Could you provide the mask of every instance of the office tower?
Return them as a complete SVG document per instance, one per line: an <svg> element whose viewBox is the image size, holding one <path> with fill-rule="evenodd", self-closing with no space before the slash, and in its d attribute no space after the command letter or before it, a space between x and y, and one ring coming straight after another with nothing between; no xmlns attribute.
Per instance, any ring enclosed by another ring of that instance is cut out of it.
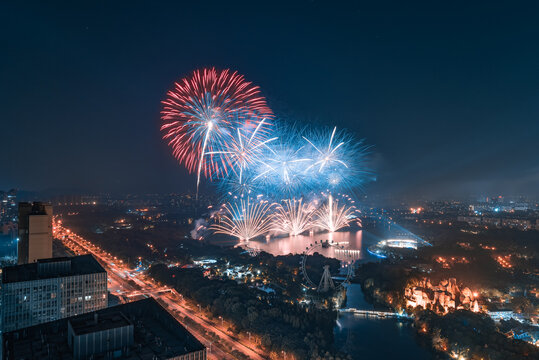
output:
<svg viewBox="0 0 539 360"><path fill-rule="evenodd" d="M186 360L206 360L206 348L153 298L147 299L115 306L78 316L38 325L24 329L4 333L2 346L4 359L110 359L114 358L129 359L163 359Z"/></svg>
<svg viewBox="0 0 539 360"><path fill-rule="evenodd" d="M9 331L92 311L103 308L107 306L107 273L92 255L83 255L71 258L63 258L41 259L33 263L4 267L2 271L2 282L0 291L2 322L2 331Z"/></svg>
<svg viewBox="0 0 539 360"><path fill-rule="evenodd" d="M22 201L19 205L18 236L19 234L18 253L18 264L34 263L38 259L52 258L52 205L39 202L30 203Z"/></svg>

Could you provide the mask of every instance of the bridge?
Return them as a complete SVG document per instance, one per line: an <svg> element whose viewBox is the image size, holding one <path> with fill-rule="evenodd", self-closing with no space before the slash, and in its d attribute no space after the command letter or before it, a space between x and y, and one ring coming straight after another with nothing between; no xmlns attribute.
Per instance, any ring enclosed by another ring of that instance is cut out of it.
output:
<svg viewBox="0 0 539 360"><path fill-rule="evenodd" d="M113 294L118 294L126 296L129 298L144 295L152 295L157 296L158 294L167 293L172 293L172 289L167 288L165 289L154 289L156 290L149 289L145 289L138 291L127 291L115 293Z"/></svg>
<svg viewBox="0 0 539 360"><path fill-rule="evenodd" d="M348 313L352 313L363 316L368 317L390 318L391 317L402 319L412 319L412 317L404 313L402 314L394 312L387 312L372 310L363 310L352 308L345 308L343 309L339 309L339 312Z"/></svg>

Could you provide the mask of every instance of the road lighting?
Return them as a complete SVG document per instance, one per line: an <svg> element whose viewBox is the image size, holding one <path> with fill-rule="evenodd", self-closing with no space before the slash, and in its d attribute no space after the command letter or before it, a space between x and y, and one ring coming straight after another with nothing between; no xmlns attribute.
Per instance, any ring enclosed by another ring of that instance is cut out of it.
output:
<svg viewBox="0 0 539 360"><path fill-rule="evenodd" d="M199 304L197 304L199 311L200 313L201 311L201 305Z"/></svg>
<svg viewBox="0 0 539 360"><path fill-rule="evenodd" d="M219 316L219 319L221 320L221 324L223 327L223 320L222 316Z"/></svg>

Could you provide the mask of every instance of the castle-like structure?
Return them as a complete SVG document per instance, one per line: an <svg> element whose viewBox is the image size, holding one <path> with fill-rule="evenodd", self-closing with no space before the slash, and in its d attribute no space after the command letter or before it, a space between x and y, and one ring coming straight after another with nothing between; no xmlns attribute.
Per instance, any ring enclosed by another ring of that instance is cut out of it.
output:
<svg viewBox="0 0 539 360"><path fill-rule="evenodd" d="M443 280L437 285L432 285L429 279L425 278L416 286L410 287L405 290L406 305L414 308L419 306L425 309L429 308L439 313L446 313L451 309L466 309L475 312L480 312L480 307L477 300L477 294L475 294L467 287L460 290L455 278L450 278L447 280Z"/></svg>

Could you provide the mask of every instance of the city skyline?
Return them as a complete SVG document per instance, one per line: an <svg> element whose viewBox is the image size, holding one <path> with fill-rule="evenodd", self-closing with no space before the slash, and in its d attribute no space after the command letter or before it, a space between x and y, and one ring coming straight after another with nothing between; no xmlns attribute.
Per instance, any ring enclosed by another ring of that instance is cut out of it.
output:
<svg viewBox="0 0 539 360"><path fill-rule="evenodd" d="M15 4L3 5L12 15L3 22L8 54L0 60L5 71L2 86L3 129L8 136L1 142L0 150L8 156L0 180L0 187L38 191L55 189L81 192L166 192L196 189L196 179L179 166L161 140L159 114L162 98L175 81L204 66L229 67L244 74L247 80L259 85L271 108L283 119L301 126L309 122L318 126L336 125L372 145L370 160L378 180L367 185L365 193L436 197L476 194L538 195L539 169L535 156L538 144L533 140L539 125L534 120L539 109L534 104L536 69L534 65L539 53L533 44L537 31L533 17L518 9L507 9L500 3L488 7L443 8L434 4L413 7L404 12L396 3L389 10L370 5L348 5L328 11L317 3L300 2L287 7L288 14L278 22L271 21L283 7L264 5L209 6L204 13L195 5L172 7L165 13L159 5L134 5L126 10L117 5L68 5L23 7ZM215 34L226 23L228 36ZM176 13L184 15L183 26L178 26ZM200 185L203 192L213 187L208 181ZM244 28L253 29L247 36Z"/></svg>

